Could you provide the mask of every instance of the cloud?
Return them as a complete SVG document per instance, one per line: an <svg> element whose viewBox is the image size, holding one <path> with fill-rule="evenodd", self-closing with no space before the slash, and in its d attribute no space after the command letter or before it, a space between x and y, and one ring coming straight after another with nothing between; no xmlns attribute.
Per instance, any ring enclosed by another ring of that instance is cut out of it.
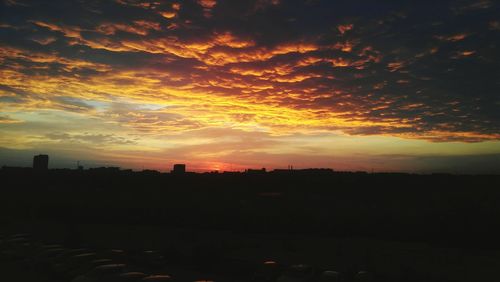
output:
<svg viewBox="0 0 500 282"><path fill-rule="evenodd" d="M457 42L458 41L464 40L468 35L467 33L457 33L459 34L455 34L446 36L436 36L437 39L445 41Z"/></svg>
<svg viewBox="0 0 500 282"><path fill-rule="evenodd" d="M210 9L214 8L217 3L216 0L198 0L198 2L202 7L206 9Z"/></svg>
<svg viewBox="0 0 500 282"><path fill-rule="evenodd" d="M345 24L341 25L338 25L337 28L340 33L340 34L344 35L347 32L353 29L354 25L352 24Z"/></svg>
<svg viewBox="0 0 500 282"><path fill-rule="evenodd" d="M30 6L24 2L26 1L16 0L5 0L5 4L8 6Z"/></svg>
<svg viewBox="0 0 500 282"><path fill-rule="evenodd" d="M47 45L57 40L55 37L47 36L49 37L43 37L35 36L31 39L34 41L42 45Z"/></svg>
<svg viewBox="0 0 500 282"><path fill-rule="evenodd" d="M113 134L94 134L90 133L76 134L60 133L56 132L54 133L50 133L44 136L47 138L54 141L69 142L76 142L89 143L100 146L105 145L128 145L134 144L138 143L134 140L129 139L121 136L117 136Z"/></svg>
<svg viewBox="0 0 500 282"><path fill-rule="evenodd" d="M20 123L23 121L16 119L14 119L8 116L0 116L0 124L11 124Z"/></svg>
<svg viewBox="0 0 500 282"><path fill-rule="evenodd" d="M215 0L198 0L197 3L203 7L205 17L209 18L212 16L211 12L213 8L217 5L217 1Z"/></svg>
<svg viewBox="0 0 500 282"><path fill-rule="evenodd" d="M114 23L101 24L101 25L97 27L97 32L100 32L106 35L113 35L117 33L115 32L121 31L130 33L144 36L148 34L150 30L154 30L158 31L162 29L161 28L159 23L142 20L134 21L133 25Z"/></svg>

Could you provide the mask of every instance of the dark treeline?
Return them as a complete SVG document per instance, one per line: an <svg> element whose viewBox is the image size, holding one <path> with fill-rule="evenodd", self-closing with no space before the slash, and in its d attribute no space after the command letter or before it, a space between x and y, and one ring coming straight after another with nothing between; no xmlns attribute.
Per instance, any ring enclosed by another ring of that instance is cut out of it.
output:
<svg viewBox="0 0 500 282"><path fill-rule="evenodd" d="M68 224L89 223L149 225L165 225L182 228L221 230L248 233L276 233L319 234L340 237L367 237L387 240L424 242L435 245L465 248L499 248L500 212L500 176L434 175L421 175L390 173L347 173L322 170L288 171L260 173L245 173L169 174L150 171L141 172L121 171L114 169L86 170L62 170L34 171L30 169L11 169L5 168L0 171L1 186L0 205L4 217L17 222L49 220Z"/></svg>

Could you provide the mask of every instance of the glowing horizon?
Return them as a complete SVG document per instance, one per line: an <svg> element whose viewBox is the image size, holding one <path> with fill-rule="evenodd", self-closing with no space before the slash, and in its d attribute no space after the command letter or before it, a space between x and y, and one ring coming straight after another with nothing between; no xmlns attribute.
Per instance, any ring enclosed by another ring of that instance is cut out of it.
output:
<svg viewBox="0 0 500 282"><path fill-rule="evenodd" d="M500 143L499 56L496 49L500 32L496 2L485 0L444 1L438 4L355 1L308 1L298 2L281 0L225 1L208 0L176 1L119 0L102 2L50 1L7 0L3 2L0 28L0 165L27 165L34 154L49 153L52 167L71 167L79 159L85 166L116 165L124 168L170 170L172 163L186 163L191 171L240 170L247 168L325 167L340 170L484 173L500 173Z"/></svg>

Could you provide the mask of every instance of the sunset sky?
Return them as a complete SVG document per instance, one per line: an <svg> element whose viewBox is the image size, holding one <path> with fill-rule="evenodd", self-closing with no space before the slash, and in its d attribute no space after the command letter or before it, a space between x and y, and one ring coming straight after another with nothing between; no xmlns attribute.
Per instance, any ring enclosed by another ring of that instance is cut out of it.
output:
<svg viewBox="0 0 500 282"><path fill-rule="evenodd" d="M33 154L50 154L50 167L75 167L77 159L85 166L119 166L124 168L170 170L173 163L185 163L191 171L224 170L242 170L246 168L327 167L339 170L476 173L500 173L500 4L492 0L409 1L311 0L202 0L182 1L142 0L53 0L49 1L3 0L0 9L0 165L31 166Z"/></svg>

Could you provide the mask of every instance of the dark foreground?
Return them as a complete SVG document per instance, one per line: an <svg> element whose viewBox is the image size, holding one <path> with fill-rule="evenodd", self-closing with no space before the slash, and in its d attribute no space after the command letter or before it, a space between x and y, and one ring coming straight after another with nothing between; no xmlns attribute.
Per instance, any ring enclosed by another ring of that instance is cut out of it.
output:
<svg viewBox="0 0 500 282"><path fill-rule="evenodd" d="M189 174L177 175L148 172L138 173L110 170L77 171L67 170L36 172L31 170L3 169L0 173L2 184L0 195L1 219L0 238L0 269L5 281L85 281L161 281L169 276L170 281L437 281L498 281L497 272L500 267L500 187L500 176L475 176L335 173L325 170L243 174Z"/></svg>

